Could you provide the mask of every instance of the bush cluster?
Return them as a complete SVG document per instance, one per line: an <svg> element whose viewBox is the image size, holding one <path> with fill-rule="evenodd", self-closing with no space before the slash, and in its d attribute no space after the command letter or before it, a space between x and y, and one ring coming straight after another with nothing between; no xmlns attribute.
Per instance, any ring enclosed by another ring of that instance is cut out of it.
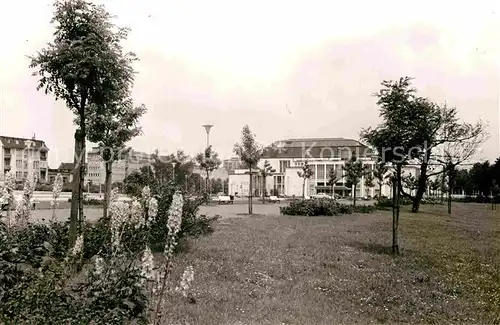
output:
<svg viewBox="0 0 500 325"><path fill-rule="evenodd" d="M339 203L334 200L321 198L315 198L307 200L294 200L290 202L288 206L279 208L282 215L318 216L333 216L345 214L360 213L370 213L376 210L373 205L363 205L355 206Z"/></svg>
<svg viewBox="0 0 500 325"><path fill-rule="evenodd" d="M391 208L393 207L393 203L392 198L383 197L378 201L375 203L375 207L381 209ZM404 197L400 197L399 204L400 202L400 206L411 205L412 203L412 201L408 198Z"/></svg>
<svg viewBox="0 0 500 325"><path fill-rule="evenodd" d="M442 204L440 198L432 197L426 197L421 200L421 204L427 204L431 205Z"/></svg>
<svg viewBox="0 0 500 325"><path fill-rule="evenodd" d="M90 252L94 243L92 236L85 236L85 256L72 256L69 247L68 224L63 222L49 224L31 223L22 228L8 229L5 223L0 224L3 234L0 245L0 323L5 324L88 324L92 321L101 324L123 324L124 320L136 319L144 322L140 315L144 313L146 298L138 285L140 274L137 269L115 267L115 276L104 280L84 268L96 254Z"/></svg>
<svg viewBox="0 0 500 325"><path fill-rule="evenodd" d="M31 223L19 228L7 227L7 224L0 220L0 324L91 324L126 324L133 320L133 324L147 324L146 316L149 312L150 297L146 295L141 284L142 274L136 264L146 247L150 247L153 251L164 252L166 242L171 238L167 224L169 217L169 210L175 190L165 187L157 196L158 210L147 227L138 227L133 224L124 224L120 239L124 244L121 255L116 256L111 244L112 234L110 219L101 219L95 222L86 222L82 225L83 245L81 252L78 256L72 256L69 237L69 222ZM177 240L209 234L214 231L212 225L217 218L197 214L202 200L184 200L179 231L176 236ZM94 273L93 265L97 257L103 258L108 261L107 267L109 271L105 277Z"/></svg>

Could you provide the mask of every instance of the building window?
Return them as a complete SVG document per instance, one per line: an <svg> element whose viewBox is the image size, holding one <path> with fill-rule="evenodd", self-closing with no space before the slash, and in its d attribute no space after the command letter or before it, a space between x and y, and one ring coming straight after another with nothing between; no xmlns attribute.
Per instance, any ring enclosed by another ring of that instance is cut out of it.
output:
<svg viewBox="0 0 500 325"><path fill-rule="evenodd" d="M27 169L28 167L28 161L24 161L24 169Z"/></svg>
<svg viewBox="0 0 500 325"><path fill-rule="evenodd" d="M321 179L321 180L325 179L325 165L317 165L317 179Z"/></svg>
<svg viewBox="0 0 500 325"><path fill-rule="evenodd" d="M279 165L280 163L279 172L281 173L285 173L286 169L286 168L290 167L290 161L288 160L280 160Z"/></svg>
<svg viewBox="0 0 500 325"><path fill-rule="evenodd" d="M24 178L27 178L28 177L28 173L26 170L24 173Z"/></svg>
<svg viewBox="0 0 500 325"><path fill-rule="evenodd" d="M16 161L16 168L22 168L22 160L18 159Z"/></svg>
<svg viewBox="0 0 500 325"><path fill-rule="evenodd" d="M21 179L22 177L22 172L20 171L16 171L16 179Z"/></svg>
<svg viewBox="0 0 500 325"><path fill-rule="evenodd" d="M39 169L39 161L33 161L33 168L35 169Z"/></svg>

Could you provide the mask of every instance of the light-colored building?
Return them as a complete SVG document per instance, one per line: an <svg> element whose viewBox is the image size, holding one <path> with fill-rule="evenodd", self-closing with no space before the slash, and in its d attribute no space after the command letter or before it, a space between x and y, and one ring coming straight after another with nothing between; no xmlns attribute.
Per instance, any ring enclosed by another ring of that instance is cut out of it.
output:
<svg viewBox="0 0 500 325"><path fill-rule="evenodd" d="M152 163L152 154L148 154L132 150L129 153L123 155L122 159L115 160L112 165L112 183L123 182L126 176L135 171ZM88 151L87 158L88 167L86 171L86 177L92 184L96 185L105 183L105 164L103 160L98 147L95 147Z"/></svg>
<svg viewBox="0 0 500 325"><path fill-rule="evenodd" d="M15 175L17 181L22 181L28 177L28 175L37 175L40 183L44 183L48 182L48 154L49 150L44 141L38 140L34 136L30 139L12 137L4 136L0 136L0 169L3 175L9 171L12 171Z"/></svg>
<svg viewBox="0 0 500 325"><path fill-rule="evenodd" d="M258 164L258 168L263 168L266 159L275 171L272 176L266 177L265 191L269 195L297 196L318 194L323 193L331 194L332 187L328 184L330 172L333 168L339 179L334 186L335 193L344 196L353 195L353 187L347 187L345 173L343 167L347 161L354 155L365 165L368 170L374 170L375 164L371 150L356 140L341 138L311 138L307 139L292 139L276 142L265 150L263 157ZM249 171L245 169L238 169L229 174L229 193L233 195L247 196L249 191ZM356 197L374 196L379 194L379 186L367 187L363 176L357 187L356 192ZM253 187L255 196L261 196L264 191L263 184L263 178L257 170L253 173ZM313 176L305 181L298 174L304 164L306 160L313 172ZM405 168L405 174L418 175L418 168ZM390 196L390 187L385 184L382 188L382 195Z"/></svg>
<svg viewBox="0 0 500 325"><path fill-rule="evenodd" d="M227 180L229 176L228 171L224 168L219 168L217 169L212 171L209 175L209 179L216 179ZM205 170L200 168L200 167L196 165L194 166L193 167L193 173L199 174L202 178L206 179L206 172Z"/></svg>
<svg viewBox="0 0 500 325"><path fill-rule="evenodd" d="M222 168L223 168L229 173L233 173L236 169L240 169L243 168L243 165L239 157L231 157L233 158L226 159L222 161Z"/></svg>

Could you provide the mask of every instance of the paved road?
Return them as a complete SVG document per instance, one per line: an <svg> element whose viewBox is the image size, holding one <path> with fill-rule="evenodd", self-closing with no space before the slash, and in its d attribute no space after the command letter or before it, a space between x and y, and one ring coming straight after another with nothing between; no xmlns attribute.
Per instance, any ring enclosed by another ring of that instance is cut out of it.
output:
<svg viewBox="0 0 500 325"><path fill-rule="evenodd" d="M199 213L209 215L207 216L219 215L223 218L227 218L240 217L247 213L248 213L248 207L245 201L240 204L218 205L218 204L207 206L203 204L200 208ZM260 203L254 203L253 208L253 213L267 215L280 215L279 207L288 205L287 203L273 204L268 203L264 204ZM89 206L84 209L87 220L97 220L102 214L102 208ZM52 210L48 209L38 209L33 211L34 220L49 219L52 217ZM64 208L56 210L56 215L59 220L68 220L70 212L69 208ZM375 201L359 201L359 204L373 204ZM339 202L347 204L352 204L352 201L340 200Z"/></svg>

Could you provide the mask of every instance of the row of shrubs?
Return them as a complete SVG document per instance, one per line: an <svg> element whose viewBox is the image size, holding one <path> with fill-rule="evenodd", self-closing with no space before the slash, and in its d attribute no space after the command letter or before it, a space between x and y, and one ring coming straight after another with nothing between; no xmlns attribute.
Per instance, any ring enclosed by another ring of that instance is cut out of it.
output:
<svg viewBox="0 0 500 325"><path fill-rule="evenodd" d="M317 216L332 216L356 213L370 213L376 210L373 205L363 205L355 206L344 204L342 204L330 199L320 198L314 198L307 200L294 200L290 202L288 206L281 207L279 212L283 215Z"/></svg>
<svg viewBox="0 0 500 325"><path fill-rule="evenodd" d="M497 196L493 198L492 197L482 196L465 196L467 197L457 198L452 198L453 203L454 202L469 203L500 203L500 196Z"/></svg>

